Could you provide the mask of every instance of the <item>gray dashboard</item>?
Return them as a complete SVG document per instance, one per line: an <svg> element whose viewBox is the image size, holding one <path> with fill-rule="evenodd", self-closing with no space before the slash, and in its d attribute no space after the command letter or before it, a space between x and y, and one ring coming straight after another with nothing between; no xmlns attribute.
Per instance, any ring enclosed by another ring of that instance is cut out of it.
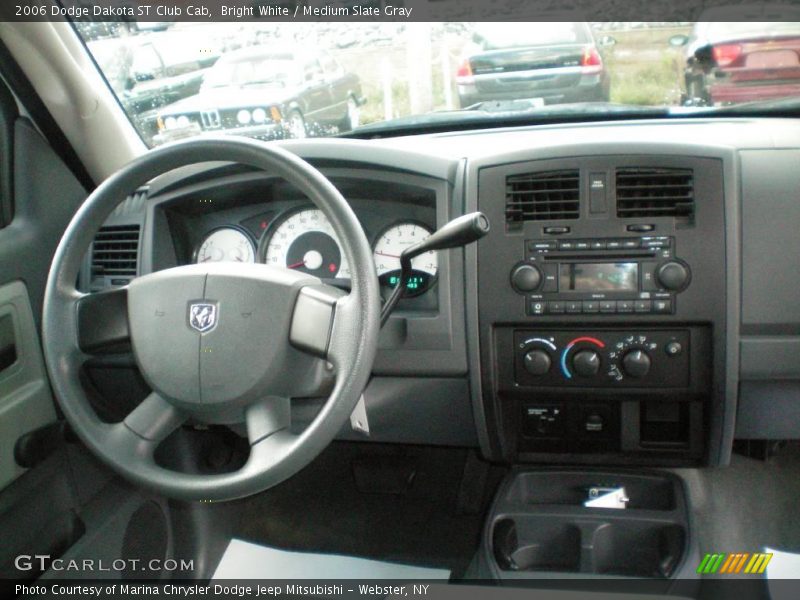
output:
<svg viewBox="0 0 800 600"><path fill-rule="evenodd" d="M315 165L336 183L363 219L368 234L395 218L410 217L438 227L457 215L479 208L481 202L504 202L502 194L487 197L479 184L482 170L527 161L566 161L576 157L632 155L714 159L721 163L720 215L725 215L717 239L709 240L725 259L719 292L724 317L715 322L713 353L716 403L705 424L707 447L703 463L726 464L733 438L799 437L800 421L800 288L795 274L800 249L800 122L786 119L726 119L722 118L556 125L370 140L324 139L281 142L287 148ZM386 326L366 399L374 441L480 446L485 457L506 459L493 443L484 403L486 348L481 348L486 332L478 313L491 294L479 294L479 247L473 246L440 256L438 284L423 298L407 303ZM128 201L106 224L110 227L137 222L140 227L137 275L185 263L201 232L232 219L239 223L264 212L287 210L301 201L264 174L247 172L222 164L205 164L170 173L150 183L146 193ZM181 210L200 197L220 200L220 210ZM84 286L91 288L91 259L88 255ZM313 415L314 402L309 400L305 411ZM264 192L263 202L248 194ZM237 203L235 191L241 189L244 197ZM358 434L347 431L342 436L358 438ZM504 223L491 223L500 231Z"/></svg>

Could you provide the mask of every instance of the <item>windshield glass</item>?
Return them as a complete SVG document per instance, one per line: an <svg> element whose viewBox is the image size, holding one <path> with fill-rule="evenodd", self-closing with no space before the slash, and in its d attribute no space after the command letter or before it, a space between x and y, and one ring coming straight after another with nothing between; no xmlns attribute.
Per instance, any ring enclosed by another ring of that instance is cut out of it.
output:
<svg viewBox="0 0 800 600"><path fill-rule="evenodd" d="M75 23L77 30L134 125L148 146L203 134L236 133L263 139L347 134L352 131L391 130L411 121L418 129L435 122L439 128L469 119L479 123L516 119L536 123L568 115L571 119L615 113L615 119L655 111L686 114L697 110L707 114L728 107L745 109L800 98L800 22L719 22L703 19L696 22L648 22L366 23L342 22L292 23Z"/></svg>
<svg viewBox="0 0 800 600"><path fill-rule="evenodd" d="M235 56L236 52L231 55L223 57L204 75L202 89L219 88L273 83L278 84L286 84L293 79L297 69L291 55L277 55L255 56L251 55Z"/></svg>

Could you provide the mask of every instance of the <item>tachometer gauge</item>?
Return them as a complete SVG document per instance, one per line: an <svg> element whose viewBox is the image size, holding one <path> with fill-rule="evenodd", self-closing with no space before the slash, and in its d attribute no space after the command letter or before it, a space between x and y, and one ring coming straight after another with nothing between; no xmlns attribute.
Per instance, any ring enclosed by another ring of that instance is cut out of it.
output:
<svg viewBox="0 0 800 600"><path fill-rule="evenodd" d="M381 285L392 288L396 286L400 279L400 254L406 248L430 236L432 231L417 223L411 222L403 222L394 225L385 230L377 239L374 246L374 260ZM414 258L412 262L412 273L406 285L405 296L412 296L421 294L427 291L435 282L438 269L438 259L435 251L430 251Z"/></svg>
<svg viewBox="0 0 800 600"><path fill-rule="evenodd" d="M295 212L284 218L270 231L262 242L259 254L266 264L299 270L321 278L350 278L350 269L332 226L321 210L310 208Z"/></svg>
<svg viewBox="0 0 800 600"><path fill-rule="evenodd" d="M196 255L196 263L229 261L234 262L255 263L255 250L253 242L245 233L238 229L230 227L225 227L216 230L207 235L197 250Z"/></svg>

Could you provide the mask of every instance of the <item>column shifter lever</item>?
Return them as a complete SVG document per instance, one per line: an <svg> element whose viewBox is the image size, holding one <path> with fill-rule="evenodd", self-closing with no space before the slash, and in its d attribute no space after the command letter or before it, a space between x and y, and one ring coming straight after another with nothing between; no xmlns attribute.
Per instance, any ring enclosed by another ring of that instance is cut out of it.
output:
<svg viewBox="0 0 800 600"><path fill-rule="evenodd" d="M475 212L454 219L432 234L428 238L408 247L401 252L400 258L401 270L400 279L389 298L382 307L380 324L384 325L397 304L402 295L412 271L412 259L426 252L461 247L478 240L486 234L490 228L489 221L482 212ZM364 394L362 394L350 417L351 427L354 430L369 437L370 431Z"/></svg>
<svg viewBox="0 0 800 600"><path fill-rule="evenodd" d="M402 296L412 271L412 259L426 252L460 247L465 246L482 238L490 229L489 221L482 212L473 212L450 221L427 238L403 250L400 256L401 271L400 280L381 310L381 327L385 324L394 309Z"/></svg>

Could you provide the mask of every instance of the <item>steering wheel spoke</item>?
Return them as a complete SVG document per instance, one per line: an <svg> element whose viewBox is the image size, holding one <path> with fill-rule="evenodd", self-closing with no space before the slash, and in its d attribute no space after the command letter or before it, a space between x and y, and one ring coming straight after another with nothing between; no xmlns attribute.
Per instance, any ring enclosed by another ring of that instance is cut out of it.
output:
<svg viewBox="0 0 800 600"><path fill-rule="evenodd" d="M127 286L112 290L80 296L76 301L78 344L82 352L93 355L105 354L112 350L127 347L130 343L130 338L128 318L128 293Z"/></svg>
<svg viewBox="0 0 800 600"><path fill-rule="evenodd" d="M290 342L296 347L314 356L323 358L327 357L334 323L340 300L347 294L339 288L320 283L302 287L299 292L295 303L290 332Z"/></svg>
<svg viewBox="0 0 800 600"><path fill-rule="evenodd" d="M187 417L162 396L156 392L152 392L124 419L124 426L141 439L157 444L162 441L185 422Z"/></svg>
<svg viewBox="0 0 800 600"><path fill-rule="evenodd" d="M272 396L257 402L248 407L245 413L245 417L248 440L252 447L274 434L280 431L288 430L291 422L291 402L289 398Z"/></svg>

